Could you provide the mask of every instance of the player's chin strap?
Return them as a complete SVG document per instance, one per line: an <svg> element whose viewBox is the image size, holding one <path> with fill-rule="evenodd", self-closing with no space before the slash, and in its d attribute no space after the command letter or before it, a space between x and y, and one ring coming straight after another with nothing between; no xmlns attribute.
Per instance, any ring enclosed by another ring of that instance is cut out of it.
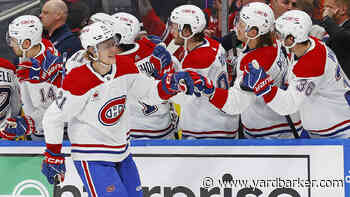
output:
<svg viewBox="0 0 350 197"><path fill-rule="evenodd" d="M88 51L88 56L94 61L98 61L99 57L98 52L98 50L96 46L93 47L94 51L95 55L96 53L96 57L94 57L94 55L92 53Z"/></svg>
<svg viewBox="0 0 350 197"><path fill-rule="evenodd" d="M23 53L22 54L22 58L26 58L26 52L30 50L32 48L30 47L26 49L25 50L22 46L22 44L20 44L20 51L21 49Z"/></svg>
<svg viewBox="0 0 350 197"><path fill-rule="evenodd" d="M247 37L247 41L244 46L242 50L243 51L245 51L246 50L248 46L250 41L259 37L261 35L259 33L253 37L250 37L248 34L248 33L251 29L248 25L245 31L245 36Z"/></svg>
<svg viewBox="0 0 350 197"><path fill-rule="evenodd" d="M96 57L94 57L94 55L92 53L88 52L88 56L94 61L104 66L105 67L107 67L111 64L106 64L99 59L98 50L96 46L92 47L94 48L94 52L96 55Z"/></svg>
<svg viewBox="0 0 350 197"><path fill-rule="evenodd" d="M97 62L103 66L106 67L108 67L112 64L106 64L99 60Z"/></svg>
<svg viewBox="0 0 350 197"><path fill-rule="evenodd" d="M191 39L194 35L194 33L193 33L189 36L188 37L184 37L182 34L182 30L178 32L180 32L180 36L183 40L184 38L184 55L182 60L181 63L183 62L188 53L188 46L187 48L188 40Z"/></svg>

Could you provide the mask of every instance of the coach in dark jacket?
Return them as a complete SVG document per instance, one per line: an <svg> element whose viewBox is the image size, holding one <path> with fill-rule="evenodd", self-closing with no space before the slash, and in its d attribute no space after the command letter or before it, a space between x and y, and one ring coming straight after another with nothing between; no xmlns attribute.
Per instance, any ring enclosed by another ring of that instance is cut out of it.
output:
<svg viewBox="0 0 350 197"><path fill-rule="evenodd" d="M75 34L73 34L71 30L66 23L67 18L68 14L68 9L66 4L61 0L50 0L45 3L42 9L40 16L46 34L43 36L50 40L54 45L57 50L62 54L66 51L68 58L76 52L82 48L80 40Z"/></svg>
<svg viewBox="0 0 350 197"><path fill-rule="evenodd" d="M325 43L334 51L341 66L346 75L350 78L350 0L325 0L325 8L323 14L323 19L321 24L326 30L329 35L329 37Z"/></svg>

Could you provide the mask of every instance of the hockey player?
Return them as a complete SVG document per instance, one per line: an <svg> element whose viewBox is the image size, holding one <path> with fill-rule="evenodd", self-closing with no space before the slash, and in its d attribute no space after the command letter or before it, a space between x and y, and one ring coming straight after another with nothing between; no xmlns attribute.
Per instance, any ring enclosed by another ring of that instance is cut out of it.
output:
<svg viewBox="0 0 350 197"><path fill-rule="evenodd" d="M35 126L34 122L31 117L23 114L21 116L21 109L22 105L20 96L19 85L17 80L15 76L15 66L6 59L0 58L0 92L1 96L0 115L0 137L4 139L11 140L18 139L30 135L35 132Z"/></svg>
<svg viewBox="0 0 350 197"><path fill-rule="evenodd" d="M171 31L175 44L183 46L185 50L184 58L181 61L181 69L194 71L210 79L218 87L226 89L228 88L227 72L225 58L225 52L221 45L215 40L205 37L203 32L206 25L206 20L203 11L199 8L193 5L183 5L174 9L171 13L170 19L171 23ZM179 128L182 129L182 134L184 138L219 138L230 139L235 138L238 127L238 117L227 114L221 111L210 104L207 98L203 97L198 98L192 97L178 98L174 101L181 105L181 113L179 123Z"/></svg>
<svg viewBox="0 0 350 197"><path fill-rule="evenodd" d="M126 106L128 98L136 92L138 96L145 98L152 104L157 104L174 96L180 89L180 81L187 83L191 81L184 72L178 73L166 74L160 81L156 81L140 74L132 59L126 56L115 56L118 42L112 29L108 25L99 22L86 26L81 32L81 40L86 53L86 57L91 60L87 63L83 63L79 66L71 68L64 78L62 86L58 94L56 102L51 105L46 112L43 121L46 144L45 159L42 166L42 171L52 185L56 174L62 181L65 171L64 158L61 152L63 129L64 122L69 121L71 128L68 133L71 144L71 155L78 173L90 196L123 196L142 197L142 190L137 169L130 153L129 145L129 112ZM193 90L187 90L189 94Z"/></svg>
<svg viewBox="0 0 350 197"><path fill-rule="evenodd" d="M17 70L16 73L20 79L25 75L32 75L36 72L40 72L39 69L42 63L51 59L46 55L51 54L58 55L58 51L54 47L50 41L42 38L42 33L43 29L41 21L38 17L30 15L24 15L15 19L9 24L7 36L8 42L13 51L19 59L20 68L23 67L27 67L36 66L37 71L33 70L30 74L25 70ZM33 140L43 140L42 118L45 111L48 107L56 98L56 87L47 82L39 83L29 80L29 81L20 81L21 96L23 104L23 109L24 113L32 117L34 121L37 130L32 137ZM49 73L45 73L45 77L49 78L51 74Z"/></svg>
<svg viewBox="0 0 350 197"><path fill-rule="evenodd" d="M283 78L288 68L287 54L282 49L279 43L275 42L272 34L275 18L272 10L266 3L254 2L244 6L240 12L239 18L237 22L235 31L238 39L244 43L246 48L238 58L237 75L239 79L243 75L244 67L254 59L258 61L267 74L269 74L273 80L275 85L279 87L283 87ZM293 114L289 117L292 121L290 126L285 117L278 114L268 107L261 98L255 98L248 108L241 113L241 119L244 133L247 138L294 138L292 128L296 130L294 132L302 130L301 122L298 113Z"/></svg>
<svg viewBox="0 0 350 197"><path fill-rule="evenodd" d="M282 115L292 114L299 111L304 128L309 131L312 137L349 138L350 134L350 112L349 107L350 101L349 82L342 70L334 53L326 46L318 40L308 36L311 30L312 22L309 15L302 11L295 10L284 13L276 20L275 27L276 33L278 38L284 46L290 50L291 54L291 62L292 66L287 71L286 82L290 85L284 90L272 84L269 76L257 63L248 65L245 72L246 78L244 84L252 88L257 96L262 97L265 103L274 111Z"/></svg>
<svg viewBox="0 0 350 197"><path fill-rule="evenodd" d="M115 33L120 37L120 41L117 47L118 53L120 55L127 56L134 60L139 72L156 79L160 79L165 72L174 71L174 69L172 61L177 61L176 58L172 58L169 52L162 46L158 46L146 37L144 37L137 41L135 39L140 31L140 24L137 18L129 13L120 12L113 15L116 23L113 25ZM130 135L135 139L143 139L158 138L169 139L174 138L174 131L176 133L178 118L173 109L172 103L167 102L157 105L150 105L138 97L136 96L130 96L129 109L132 115L129 118L131 124Z"/></svg>

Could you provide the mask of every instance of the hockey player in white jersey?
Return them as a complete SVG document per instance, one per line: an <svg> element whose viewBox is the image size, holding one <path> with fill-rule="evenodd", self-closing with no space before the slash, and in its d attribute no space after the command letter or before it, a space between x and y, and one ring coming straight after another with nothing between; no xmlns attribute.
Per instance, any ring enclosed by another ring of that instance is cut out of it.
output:
<svg viewBox="0 0 350 197"><path fill-rule="evenodd" d="M244 43L246 48L238 58L237 77L239 79L243 76L244 67L255 59L265 71L274 81L274 85L281 87L283 86L283 78L287 71L288 67L287 54L283 52L280 44L275 42L272 34L275 18L272 10L266 3L254 2L244 6L240 12L238 20L235 29L238 39ZM303 130L298 112L289 116L294 124L290 126L285 116L280 115L269 108L260 97L255 97L253 101L246 110L241 113L241 119L244 133L247 138L294 138L292 128L296 130L295 132ZM240 83L238 80L236 83Z"/></svg>
<svg viewBox="0 0 350 197"><path fill-rule="evenodd" d="M175 70L172 61L170 53L162 46L158 46L146 37L144 37L136 41L135 39L140 32L140 23L136 17L130 14L123 12L119 12L111 16L115 19L115 23L113 26L115 32L120 38L120 42L117 48L119 55L128 56L134 60L139 72L153 78L160 79L165 72L171 72ZM176 132L178 119L176 114L174 111L171 103L167 101L158 105L150 105L137 96L131 96L129 99L128 105L131 115L129 118L130 122L130 134L133 139L153 139L157 138L168 139L174 138L174 132ZM174 56L173 61L177 61Z"/></svg>
<svg viewBox="0 0 350 197"><path fill-rule="evenodd" d="M45 158L41 170L51 184L57 174L63 180L65 171L64 158L61 152L64 122L70 122L71 128L68 132L71 143L71 154L76 168L86 189L90 196L123 196L142 197L142 191L137 169L130 153L129 145L129 112L126 106L128 98L136 92L138 96L145 98L150 104L158 104L172 97L180 91L191 93L191 89L185 90L181 89L180 80L187 85L191 80L186 72L166 74L159 82L140 74L132 59L126 56L115 55L118 42L111 27L98 21L82 29L80 39L90 61L79 66L71 68L65 76L60 90L58 94L56 102L51 105L46 112L43 121L46 145Z"/></svg>
<svg viewBox="0 0 350 197"><path fill-rule="evenodd" d="M286 78L289 87L285 90L272 85L270 76L260 67L249 64L246 68L245 74L247 80L244 80L244 84L254 89L255 94L263 98L265 103L273 110L282 115L290 114L299 111L304 128L310 133L312 137L337 138L350 138L350 109L349 82L342 70L334 53L328 47L318 40L308 36L311 30L312 22L309 15L302 11L294 10L285 13L276 20L275 29L278 38L286 48L289 48L291 55L291 66L288 71Z"/></svg>
<svg viewBox="0 0 350 197"><path fill-rule="evenodd" d="M44 61L49 61L51 54L58 55L58 52L50 41L42 38L42 33L43 29L41 21L38 17L30 15L24 15L13 20L9 25L7 37L10 46L19 59L19 68L24 67L30 67L34 65L39 68ZM45 111L48 107L56 98L56 87L46 82L38 83L34 81L29 80L25 81L20 81L21 96L23 104L23 109L24 113L32 117L35 122L35 125L37 130L32 137L33 140L44 140L43 136L42 119ZM37 71L28 72L25 70L17 70L16 74L21 79L27 75L33 75ZM50 74L46 74L47 77L50 77ZM38 69L37 72L41 72Z"/></svg>
<svg viewBox="0 0 350 197"><path fill-rule="evenodd" d="M0 104L0 137L7 140L13 140L29 136L35 131L35 127L34 122L31 117L21 114L22 102L21 102L19 86L18 82L15 76L16 67L6 59L0 58Z"/></svg>
<svg viewBox="0 0 350 197"><path fill-rule="evenodd" d="M206 25L205 15L201 9L193 5L183 5L174 9L171 13L170 19L171 23L171 32L175 40L175 44L184 46L185 50L185 55L181 62L181 69L194 71L210 79L219 87L227 89L228 85L227 71L225 59L225 51L221 45L215 40L205 37L203 31ZM174 101L181 105L181 111L179 123L179 129L182 129L182 136L185 138L194 138L198 139L205 138L215 138L232 139L236 137L238 126L238 116L233 116L225 113L211 105L207 98L201 97L200 98L190 97L181 98L177 97Z"/></svg>

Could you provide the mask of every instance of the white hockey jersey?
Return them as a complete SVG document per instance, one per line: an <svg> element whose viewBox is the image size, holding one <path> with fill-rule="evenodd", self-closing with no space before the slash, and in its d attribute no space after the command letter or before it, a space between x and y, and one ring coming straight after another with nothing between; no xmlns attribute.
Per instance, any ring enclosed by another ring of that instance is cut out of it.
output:
<svg viewBox="0 0 350 197"><path fill-rule="evenodd" d="M340 66L334 53L323 43L316 39L310 38L311 45L307 52L301 57L297 59L292 56L292 66L288 69L288 74L286 78L289 85L288 90L283 90L273 86L271 93L264 95L264 100L273 110L282 115L294 113L299 110L303 127L314 137L349 138L350 136L350 92L349 83Z"/></svg>
<svg viewBox="0 0 350 197"><path fill-rule="evenodd" d="M182 134L184 138L235 138L238 128L238 116L225 113L211 104L205 96L197 98L194 96L192 97L176 98L175 102L181 105L181 112L179 124L179 128L182 129ZM228 85L227 70L225 58L225 51L221 45L216 41L209 38L206 38L204 43L191 51L185 56L182 62L182 70L192 70L212 80L216 87L228 89Z"/></svg>
<svg viewBox="0 0 350 197"><path fill-rule="evenodd" d="M117 54L116 59L117 64L112 66L111 72L103 76L95 72L90 63L79 66L71 69L69 73L65 76L62 87L59 91L56 102L51 105L46 112L44 117L43 124L45 132L45 139L47 144L62 144L64 122L69 122L70 128L68 132L69 138L71 142L71 155L74 160L106 161L117 162L122 161L129 153L129 110L126 106L127 101L134 92L145 99L151 104L159 104L163 101L158 94L158 90L157 81L140 74L132 59L125 56L118 56Z"/></svg>
<svg viewBox="0 0 350 197"><path fill-rule="evenodd" d="M294 138L292 130L287 121L285 116L280 115L267 106L263 99L263 98L255 96L250 104L241 114L241 121L243 126L243 130L247 138L275 138L279 139L284 138ZM237 74L240 78L243 74L243 71L246 66L255 59L259 64L271 77L274 81L274 85L281 87L283 80L288 68L288 61L287 57L282 50L280 44L276 43L273 46L263 47L251 50L242 54L238 59ZM294 114L290 115L296 131L302 131L302 126L298 112Z"/></svg>
<svg viewBox="0 0 350 197"><path fill-rule="evenodd" d="M7 118L12 117L19 115L20 115L21 111L22 103L21 104L20 91L18 81L16 77L15 76L16 67L6 59L0 58L0 128Z"/></svg>
<svg viewBox="0 0 350 197"><path fill-rule="evenodd" d="M43 134L42 121L43 116L46 110L56 98L56 94L57 88L53 85L49 83L45 82L40 83L29 81L20 82L21 96L23 104L23 109L24 113L32 117L35 122L35 125L37 132L35 135L42 137ZM39 61L40 65L44 60L46 55L46 51L49 50L53 54L57 56L58 52L50 41L42 38L41 47L41 51L34 58ZM25 62L30 60L26 58L19 58L20 63Z"/></svg>
<svg viewBox="0 0 350 197"><path fill-rule="evenodd" d="M173 114L171 104L167 100L163 103L156 105L150 105L137 95L134 95L129 97L127 106L130 111L130 115L129 119L130 123L130 134L132 138L137 139L146 139L155 138L170 139L174 137L173 132L175 131L177 122L173 120L171 115ZM151 76L153 73L154 67L152 63L150 62L150 58L156 45L146 38L141 38L143 39L137 41L134 48L125 52L118 54L120 55L127 56L133 59L140 73L142 73L153 79Z"/></svg>

